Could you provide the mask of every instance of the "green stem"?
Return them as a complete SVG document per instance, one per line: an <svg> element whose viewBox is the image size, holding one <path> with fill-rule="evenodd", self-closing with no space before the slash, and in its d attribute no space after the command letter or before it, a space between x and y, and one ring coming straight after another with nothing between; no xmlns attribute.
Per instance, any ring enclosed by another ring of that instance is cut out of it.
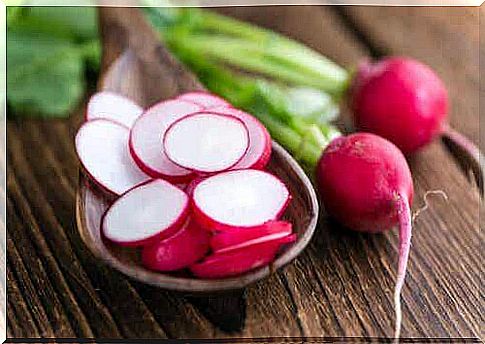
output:
<svg viewBox="0 0 485 344"><path fill-rule="evenodd" d="M248 43L248 40L262 44L273 46L278 57L294 57L300 62L299 67L309 67L313 72L317 72L321 77L333 79L337 82L341 83L345 86L349 77L347 71L327 58L315 51L302 44L269 30L206 10L202 10L198 12L200 16L199 27L213 31L219 35L224 34L245 39L244 45Z"/></svg>
<svg viewBox="0 0 485 344"><path fill-rule="evenodd" d="M173 34L171 39L198 50L201 54L221 62L228 63L236 67L245 69L249 71L264 74L273 78L294 84L307 86L323 90L339 97L347 87L347 73L333 68L326 68L316 63L303 51L281 45L276 41L253 42L237 38L230 38L217 35Z"/></svg>

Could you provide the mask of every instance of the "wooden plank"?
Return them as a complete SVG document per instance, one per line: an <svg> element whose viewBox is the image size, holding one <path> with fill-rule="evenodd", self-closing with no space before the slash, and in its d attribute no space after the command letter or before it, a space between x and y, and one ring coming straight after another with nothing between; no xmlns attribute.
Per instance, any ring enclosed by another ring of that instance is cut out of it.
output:
<svg viewBox="0 0 485 344"><path fill-rule="evenodd" d="M23 206L27 203L17 204L21 209L14 209L13 202L10 201L8 205L9 218L12 219L9 234L18 249L19 253L23 258L25 262L32 274L39 273L38 281L43 281L43 288L48 290L52 289L52 293L60 298L59 302L65 317L64 321L71 324L73 328L73 332L65 335L94 336L85 316L79 307L61 272L58 268L50 251L42 237L38 235L37 223L32 222L32 216L29 211ZM43 263L36 253L36 249L30 239L34 239L34 243L39 246L39 249L47 253L45 257L47 262ZM22 195L18 194L18 185L9 188L11 197L17 197L22 198ZM21 226L20 218L24 219L28 226L25 226L32 229L28 232L24 231L25 227ZM12 185L16 181L10 180L8 184Z"/></svg>
<svg viewBox="0 0 485 344"><path fill-rule="evenodd" d="M7 317L7 330L9 333L8 337L12 336L15 337L39 337L40 333L35 319L29 309L24 297L19 288L17 282L10 264L7 264L7 276L8 284L7 291L8 299L7 310L8 308Z"/></svg>
<svg viewBox="0 0 485 344"><path fill-rule="evenodd" d="M416 220L409 274L403 296L404 322L403 337L474 337L479 335L480 314L477 281L481 267L476 257L479 242L478 227L479 201L477 193L473 190L440 143L435 143L410 161L415 180L416 192L414 211L422 205L424 192L431 189L443 189L451 197L449 202L430 197L431 207ZM311 336L334 335L351 335L383 336L392 334L393 317L392 302L392 286L395 275L397 244L395 232L371 236L349 233L334 223L322 220L320 229L308 251L286 270L287 279L302 320L305 335ZM372 52L342 17L327 7L269 7L226 9L222 11L276 30L298 39L342 64L351 65ZM428 51L428 59L439 59L440 50ZM387 32L390 26L381 24L380 29ZM409 41L410 47L419 38L415 37ZM452 264L459 261L464 265ZM446 173L439 172L445 167Z"/></svg>
<svg viewBox="0 0 485 344"><path fill-rule="evenodd" d="M37 222L43 224L39 227L51 247L51 251L56 252L57 260L72 288L84 295L76 300L80 303L84 301L83 310L91 315L98 335L104 337L115 337L119 336L134 337L146 336L161 337L166 336L163 331L137 293L125 279L104 266L98 266L97 260L86 251L74 227L73 217L74 187L67 182L59 167L67 159L76 159L73 155L55 159L48 152L49 148L42 135L52 135L48 129L45 133L40 133L35 121L22 121L21 129L13 123L9 123L9 155L12 169L22 188L21 192L31 206L31 211ZM72 142L72 137L64 137L68 142ZM37 147L28 150L24 147ZM77 169L69 173L75 174Z"/></svg>

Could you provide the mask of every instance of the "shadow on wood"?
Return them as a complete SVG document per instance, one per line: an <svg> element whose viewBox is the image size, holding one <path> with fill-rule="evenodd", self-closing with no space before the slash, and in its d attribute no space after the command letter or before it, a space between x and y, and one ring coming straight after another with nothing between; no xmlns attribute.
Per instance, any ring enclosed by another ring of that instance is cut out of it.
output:
<svg viewBox="0 0 485 344"><path fill-rule="evenodd" d="M244 327L246 316L246 291L243 289L211 297L189 297L188 300L209 320L218 328L226 332L240 332Z"/></svg>

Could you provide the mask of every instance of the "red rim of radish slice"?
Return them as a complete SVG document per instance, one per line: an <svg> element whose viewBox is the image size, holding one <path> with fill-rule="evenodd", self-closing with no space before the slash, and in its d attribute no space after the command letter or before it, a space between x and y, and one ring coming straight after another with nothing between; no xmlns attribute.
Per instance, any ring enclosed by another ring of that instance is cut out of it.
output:
<svg viewBox="0 0 485 344"><path fill-rule="evenodd" d="M138 185L121 195L105 212L101 221L101 230L105 238L122 246L134 247L151 244L175 234L184 224L189 214L189 198L183 191L168 182L161 179L153 179Z"/></svg>
<svg viewBox="0 0 485 344"><path fill-rule="evenodd" d="M141 116L140 116L131 129L129 141L130 152L137 165L147 174L155 178L163 178L174 183L188 183L193 177L193 172L177 165L170 161L164 151L163 145L162 141L166 131L173 122L190 114L203 110L199 105L189 102L181 100L168 100L159 103L151 107Z"/></svg>
<svg viewBox="0 0 485 344"><path fill-rule="evenodd" d="M159 271L173 271L185 268L193 264L203 257L209 249L209 244L210 234L205 230L201 228L189 217L181 229L171 236L154 244L143 247L141 255L143 265L149 269Z"/></svg>
<svg viewBox="0 0 485 344"><path fill-rule="evenodd" d="M102 91L93 95L88 102L85 114L85 120L88 121L98 119L103 119L110 120L123 125L129 128L131 128L136 119L143 113L143 108L130 99L121 95L107 91Z"/></svg>
<svg viewBox="0 0 485 344"><path fill-rule="evenodd" d="M129 129L123 125L114 121L103 119L96 119L84 123L79 129L75 138L75 145L77 154L83 169L93 182L102 190L110 194L119 195L139 184L151 178L141 171L137 166L130 155L127 143L129 133ZM109 137L108 132L109 129L115 130L116 135ZM98 126L102 126L101 130L97 128ZM98 129L95 132L93 128ZM111 165L110 169L106 168Z"/></svg>
<svg viewBox="0 0 485 344"><path fill-rule="evenodd" d="M172 123L165 133L163 140L163 147L168 158L175 164L184 168L200 173L216 173L228 170L234 166L245 156L250 144L249 132L244 122L237 117L230 115L221 113L217 113L207 110L185 116Z"/></svg>
<svg viewBox="0 0 485 344"><path fill-rule="evenodd" d="M239 276L245 273L270 264L274 259L282 244L271 242L266 242L239 249L232 250L227 252L219 253L215 253L205 258L202 262L195 264L190 267L191 272L198 277L209 279L221 279L235 276Z"/></svg>
<svg viewBox="0 0 485 344"><path fill-rule="evenodd" d="M247 242L243 242L237 245L214 251L214 253L221 253L230 252L235 250L247 248L256 245L268 243L269 244L275 244L282 245L295 242L297 238L297 234L291 234L284 236L278 236L276 234L267 237L263 237L251 240Z"/></svg>
<svg viewBox="0 0 485 344"><path fill-rule="evenodd" d="M214 231L241 230L260 226L269 221L278 219L283 213L291 200L291 196L287 188L281 180L268 172L251 169L223 172L205 179L196 185L192 193L192 204L194 216L203 228ZM249 181L258 184L251 187Z"/></svg>
<svg viewBox="0 0 485 344"><path fill-rule="evenodd" d="M192 91L194 92L189 92L179 96L177 98L185 101L189 101L199 105L206 109L210 109L214 107L226 106L230 106L232 105L222 98L211 93L203 91Z"/></svg>
<svg viewBox="0 0 485 344"><path fill-rule="evenodd" d="M250 145L245 155L232 169L244 169L248 168L255 169L264 169L270 160L272 148L271 136L266 128L259 120L250 114L238 109L230 107L218 107L211 110L211 112L230 115L238 118L243 121L246 126L247 127L250 139Z"/></svg>
<svg viewBox="0 0 485 344"><path fill-rule="evenodd" d="M227 231L218 233L211 238L211 247L214 252L223 252L249 246L255 244L276 240L280 240L292 234L292 227L291 223L284 221L269 221L261 226L253 228L236 231Z"/></svg>

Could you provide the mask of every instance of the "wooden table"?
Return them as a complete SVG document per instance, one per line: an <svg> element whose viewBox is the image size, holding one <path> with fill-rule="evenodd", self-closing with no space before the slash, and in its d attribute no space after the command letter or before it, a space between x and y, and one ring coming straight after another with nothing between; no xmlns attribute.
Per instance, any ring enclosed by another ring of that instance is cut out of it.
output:
<svg viewBox="0 0 485 344"><path fill-rule="evenodd" d="M7 221L8 337L22 343L22 338L53 337L74 338L232 338L225 342L236 342L236 338L260 338L260 342L279 342L284 337L306 337L308 341L361 342L391 335L393 326L392 287L395 275L397 236L395 232L378 235L363 235L345 231L322 216L319 227L310 247L293 263L267 280L252 286L245 291L217 297L197 298L161 290L134 282L97 261L82 243L75 227L74 204L79 165L73 147L73 136L82 119L83 105L67 120L7 120ZM280 6L229 8L220 11L276 30L302 41L343 65L353 65L362 57L400 54L413 56L433 66L448 86L452 103L450 123L477 143L479 139L479 18L481 10L477 8L421 8ZM448 203L438 197L430 197L430 208L416 219L409 272L403 294L403 342L425 343L427 338L437 338L433 342L475 343L485 338L483 331L483 300L480 287L481 259L480 250L483 239L479 232L480 197L468 171L461 169L454 156L441 141L437 141L410 160L416 188L415 210L423 205L423 194L428 190L441 189L449 195Z"/></svg>

